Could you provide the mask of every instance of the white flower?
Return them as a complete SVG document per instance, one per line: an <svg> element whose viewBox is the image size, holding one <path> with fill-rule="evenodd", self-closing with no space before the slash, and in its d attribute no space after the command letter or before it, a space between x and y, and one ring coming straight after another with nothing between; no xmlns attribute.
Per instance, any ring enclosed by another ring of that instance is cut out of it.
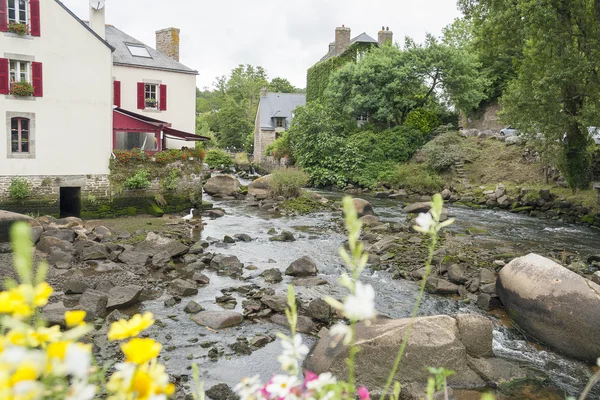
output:
<svg viewBox="0 0 600 400"><path fill-rule="evenodd" d="M317 379L310 381L306 384L307 389L312 390L321 391L325 386L332 385L336 383L336 378L329 372L320 374Z"/></svg>
<svg viewBox="0 0 600 400"><path fill-rule="evenodd" d="M256 398L257 393L261 387L259 377L257 374L256 376L243 378L241 382L236 385L233 390L239 396L241 400L247 400Z"/></svg>
<svg viewBox="0 0 600 400"><path fill-rule="evenodd" d="M283 370L289 373L295 374L298 370L298 362L303 360L309 351L308 347L302 343L302 335L296 334L293 339L282 340L282 344L283 350L281 355L277 359L280 363Z"/></svg>
<svg viewBox="0 0 600 400"><path fill-rule="evenodd" d="M420 213L418 217L417 217L415 221L417 225L413 227L415 230L422 233L429 233L434 223L434 220L432 215L428 212L429 213Z"/></svg>
<svg viewBox="0 0 600 400"><path fill-rule="evenodd" d="M295 376L275 375L271 380L269 384L267 384L266 389L268 393L277 398L285 398L290 392L299 382Z"/></svg>
<svg viewBox="0 0 600 400"><path fill-rule="evenodd" d="M30 399L34 399L41 398L43 393L44 389L43 385L37 381L27 380L25 381L21 381L17 383L13 386L13 392L16 398Z"/></svg>
<svg viewBox="0 0 600 400"><path fill-rule="evenodd" d="M358 282L356 284L355 293L347 297L344 302L344 316L351 321L360 321L369 320L375 317L375 306L374 304L375 292L372 286Z"/></svg>
<svg viewBox="0 0 600 400"><path fill-rule="evenodd" d="M96 390L96 386L88 384L86 380L80 380L74 382L69 389L66 396L66 400L93 400L95 396Z"/></svg>
<svg viewBox="0 0 600 400"><path fill-rule="evenodd" d="M342 340L345 345L349 345L351 341L352 337L352 332L350 326L340 323L338 323L331 327L330 331L330 335L332 339L330 347L334 347L338 345Z"/></svg>
<svg viewBox="0 0 600 400"><path fill-rule="evenodd" d="M64 363L65 363L65 373L81 379L87 378L91 365L92 357L88 347L79 343L73 343L68 346L66 351Z"/></svg>

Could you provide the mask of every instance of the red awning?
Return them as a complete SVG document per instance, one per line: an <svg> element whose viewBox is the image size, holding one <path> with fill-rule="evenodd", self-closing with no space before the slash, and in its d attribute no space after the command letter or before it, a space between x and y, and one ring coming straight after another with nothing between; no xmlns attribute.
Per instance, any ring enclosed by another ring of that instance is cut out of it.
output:
<svg viewBox="0 0 600 400"><path fill-rule="evenodd" d="M123 115L123 116L131 118L160 128L165 127L170 127L172 123L170 123L152 118L145 115L140 114L132 112L131 111L116 107L114 107L114 113Z"/></svg>
<svg viewBox="0 0 600 400"><path fill-rule="evenodd" d="M168 127L163 128L164 135L168 138L189 141L207 141L211 140L210 138L185 132L173 129Z"/></svg>

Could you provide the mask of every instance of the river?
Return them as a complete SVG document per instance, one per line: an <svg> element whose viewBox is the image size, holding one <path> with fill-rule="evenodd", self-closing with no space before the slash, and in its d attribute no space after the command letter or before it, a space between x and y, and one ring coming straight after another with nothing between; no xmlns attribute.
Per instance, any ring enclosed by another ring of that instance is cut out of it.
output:
<svg viewBox="0 0 600 400"><path fill-rule="evenodd" d="M254 238L252 242L213 246L207 250L236 256L246 265L255 265L258 269L244 272L244 281L221 277L207 270L211 283L196 296L188 299L172 308L165 308L161 299L144 303L145 309L153 312L162 323L149 332L163 342L167 350L165 359L170 373L181 376L190 375L190 364L194 362L198 364L207 387L223 382L233 385L245 376L258 374L265 381L280 370L276 358L281 348L278 342L274 342L248 356L226 355L233 352L226 347L242 336L250 339L256 335L269 334L284 329L264 321L246 321L240 326L216 332L196 325L182 311L189 300L195 300L208 310L223 310L215 301L215 296L221 295L221 289L254 283L265 286L260 273L266 269L277 267L283 271L291 262L307 254L317 262L320 277L328 281L330 285L297 288L297 292L305 300L343 293L335 283L344 268L338 255L338 250L345 238L339 231L340 213L325 212L304 216L274 218L272 214L250 207L246 201L215 201L213 205L226 211L226 217L207 221L201 235L203 239L213 237L222 240L225 235L247 234ZM533 252L545 254L551 251L564 251L585 254L600 254L599 232L583 226L574 226L501 211L448 207L456 222L450 229L460 233L474 227L483 232L473 239L486 246L509 246L522 254ZM566 358L536 344L527 341L524 336L511 326L502 312L487 315L495 322L493 350L496 356L518 361L548 374L551 380L535 390L535 394L527 397L522 394L502 397L507 399L538 398L564 398L565 394L576 395L581 391L592 371L584 364ZM416 283L403 280L393 280L388 272L366 270L361 279L371 284L376 289L376 307L379 312L394 318L402 318L410 315L418 289ZM451 298L426 294L419 315L470 313L485 313L474 306ZM368 199L383 221L401 221L405 219L398 202L386 200ZM292 243L270 242L267 232L271 229L292 231L298 240ZM220 343L225 355L215 362L208 360L207 353L213 342ZM279 284L269 285L279 293L285 292L289 277ZM340 198L338 193L320 192L327 197ZM238 301L236 311L241 312L242 298L234 294ZM306 344L311 345L317 339L304 335ZM600 398L600 393L596 393L591 398Z"/></svg>

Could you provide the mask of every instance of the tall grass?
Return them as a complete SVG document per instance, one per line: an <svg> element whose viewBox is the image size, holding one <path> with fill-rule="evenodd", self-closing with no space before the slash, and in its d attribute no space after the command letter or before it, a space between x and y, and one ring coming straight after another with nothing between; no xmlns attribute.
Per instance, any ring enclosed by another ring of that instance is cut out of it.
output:
<svg viewBox="0 0 600 400"><path fill-rule="evenodd" d="M272 172L272 177L270 182L271 192L272 196L282 196L287 198L291 198L300 196L302 188L306 186L309 180L309 176L300 168L292 167L290 168L283 168L277 169Z"/></svg>

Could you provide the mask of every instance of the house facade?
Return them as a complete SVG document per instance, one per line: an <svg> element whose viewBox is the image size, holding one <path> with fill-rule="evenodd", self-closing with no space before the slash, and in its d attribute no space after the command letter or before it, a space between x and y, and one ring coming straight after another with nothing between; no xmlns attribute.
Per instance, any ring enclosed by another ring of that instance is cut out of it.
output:
<svg viewBox="0 0 600 400"><path fill-rule="evenodd" d="M265 87L261 91L261 96L255 121L254 138L254 158L255 162L262 163L266 161L266 148L275 141L281 133L288 130L294 115L294 111L297 107L306 105L306 95L302 94L284 93L269 93Z"/></svg>
<svg viewBox="0 0 600 400"><path fill-rule="evenodd" d="M109 158L112 148L111 136L113 107L112 78L112 47L57 0L0 0L0 115L2 119L0 145L0 196L5 195L13 177L24 177L41 195L69 197L70 188L77 188L90 194L107 196L109 189ZM24 27L22 34L14 32Z"/></svg>

